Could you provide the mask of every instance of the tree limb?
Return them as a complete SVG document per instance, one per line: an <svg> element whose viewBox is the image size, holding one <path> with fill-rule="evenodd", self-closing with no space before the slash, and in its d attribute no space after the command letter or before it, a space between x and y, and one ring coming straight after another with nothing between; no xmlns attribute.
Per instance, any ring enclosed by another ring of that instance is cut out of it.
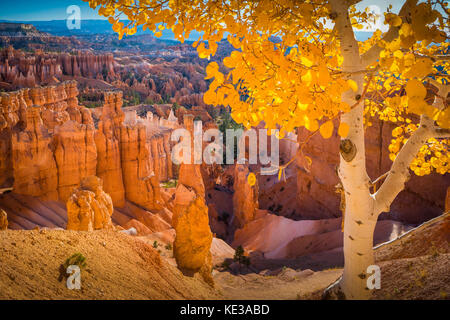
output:
<svg viewBox="0 0 450 320"><path fill-rule="evenodd" d="M401 149L393 163L385 181L374 195L375 203L374 214L378 215L383 212L388 212L391 204L400 192L404 189L404 185L409 178L409 166L416 155L427 140L433 137L434 132L431 128L434 126L433 121L426 116L422 114L419 128L414 132Z"/></svg>
<svg viewBox="0 0 450 320"><path fill-rule="evenodd" d="M362 58L362 63L365 68L370 65L376 61L379 57L379 53L384 49L376 44L373 46L361 56ZM389 30L384 34L383 40L387 42L391 42L399 36L400 27L390 26ZM403 5L399 13L399 17L405 17L409 15L411 11L411 7L417 3L417 0L407 0Z"/></svg>

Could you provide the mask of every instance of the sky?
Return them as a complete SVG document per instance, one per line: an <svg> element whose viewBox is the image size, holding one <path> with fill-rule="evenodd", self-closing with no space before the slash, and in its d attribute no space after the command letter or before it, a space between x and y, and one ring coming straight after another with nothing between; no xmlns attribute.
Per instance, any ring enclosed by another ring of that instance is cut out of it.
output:
<svg viewBox="0 0 450 320"><path fill-rule="evenodd" d="M81 11L81 19L103 19L103 17L99 16L96 11L90 8L87 2L80 0L0 0L0 20L31 21L62 20L66 19L68 15L66 12L67 8L72 5L76 5L80 7ZM365 0L358 4L358 8L364 8L370 6L378 6L383 11L386 9L389 3L393 3L393 12L397 12L405 0Z"/></svg>
<svg viewBox="0 0 450 320"><path fill-rule="evenodd" d="M72 5L76 5L80 7L81 11L81 19L104 19L104 17L99 16L94 9L90 8L87 2L80 0L0 0L0 20L31 21L65 20L70 15L66 13L67 8Z"/></svg>

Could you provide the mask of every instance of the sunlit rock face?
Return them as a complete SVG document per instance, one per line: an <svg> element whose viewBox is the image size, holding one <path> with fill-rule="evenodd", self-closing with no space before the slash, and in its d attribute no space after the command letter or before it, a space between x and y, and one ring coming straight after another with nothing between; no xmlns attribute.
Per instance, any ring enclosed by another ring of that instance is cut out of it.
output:
<svg viewBox="0 0 450 320"><path fill-rule="evenodd" d="M176 233L176 237L174 243L174 256L177 262L179 268L195 271L199 271L205 280L211 284L214 283L211 276L212 266L212 260L210 251L212 239L212 235L209 224L208 209L205 199L205 189L200 169L200 165L183 163L180 165L179 182L175 193L174 206L174 211L172 220ZM193 116L188 116L184 118L185 127L193 133Z"/></svg>
<svg viewBox="0 0 450 320"><path fill-rule="evenodd" d="M242 164L236 164L234 172L234 183L233 187L234 191L233 198L233 211L234 209L233 223L237 228L241 228L251 221L255 218L256 211L258 208L258 184L251 186L248 182L248 176L250 172L248 165Z"/></svg>
<svg viewBox="0 0 450 320"><path fill-rule="evenodd" d="M0 98L0 121L2 128L0 134L2 138L0 145L3 152L0 156L0 168L2 175L1 184L8 187L13 186L15 192L20 194L34 196L49 200L66 200L72 188L78 185L84 175L95 174L96 158L96 152L93 137L94 128L92 118L88 109L78 105L76 82L70 81L54 86L26 89L2 94Z"/></svg>
<svg viewBox="0 0 450 320"><path fill-rule="evenodd" d="M88 231L112 228L111 216L113 212L113 204L110 196L103 191L102 180L95 176L88 176L83 179L79 188L73 190L73 192L66 202L68 219L67 226L67 230Z"/></svg>
<svg viewBox="0 0 450 320"><path fill-rule="evenodd" d="M94 128L92 124L84 125L70 120L55 129L54 146L54 156L58 170L58 195L60 200L66 201L70 195L73 189L79 185L83 177L96 174L97 154L96 146L94 140Z"/></svg>
<svg viewBox="0 0 450 320"><path fill-rule="evenodd" d="M209 227L208 214L208 209L203 198L195 193L193 189L180 184L177 188L175 195L175 204L173 220L173 225L176 231L176 236L174 244L174 255L179 267L197 271L205 265L210 264L210 249L212 238L212 234Z"/></svg>
<svg viewBox="0 0 450 320"><path fill-rule="evenodd" d="M14 184L13 187L14 191L20 194L40 197L47 200L58 200L58 195L57 191L58 183L58 174L56 164L51 147L52 140L52 136L42 122L40 115L40 109L37 105L27 108L26 115L26 126L24 130L12 133L11 145L11 159L13 171Z"/></svg>
<svg viewBox="0 0 450 320"><path fill-rule="evenodd" d="M146 144L146 128L142 123L134 126L123 126L121 129L121 144L122 166L125 188L126 198L132 202L140 205L144 208L150 210L160 210L162 202L160 192L159 179L151 169L150 164L151 160L151 156Z"/></svg>
<svg viewBox="0 0 450 320"><path fill-rule="evenodd" d="M104 105L94 112L79 104L78 97L77 82L71 81L54 86L39 87L0 94L0 101L0 166L0 187L13 187L14 193L27 196L37 197L43 200L59 200L66 202L71 195L72 189L78 187L85 176L96 175L104 181L105 192L110 195L115 207L124 207L127 200L147 210L160 211L162 207L159 182L173 178L174 174L170 157L171 152L170 135L177 122L150 117L142 118L137 117L136 112L126 115L122 110L122 93L118 91L104 92ZM97 121L94 125L93 112Z"/></svg>
<svg viewBox="0 0 450 320"><path fill-rule="evenodd" d="M20 50L15 50L10 46L0 51L0 81L9 84L9 88L15 89L20 88L31 88L37 85L46 85L59 83L62 76L82 76L82 77L112 81L119 78L115 71L115 62L112 54L104 54L96 55L87 51L80 51L73 54L61 53L57 54L53 53L45 53L40 50L36 50L33 54L28 54Z"/></svg>
<svg viewBox="0 0 450 320"><path fill-rule="evenodd" d="M104 96L104 102L100 119L98 123L98 128L95 133L95 141L97 149L97 174L104 182L105 190L111 197L115 207L123 207L125 204L125 189L123 183L122 168L120 146L120 128L125 117L124 113L121 109L122 105L122 92L107 92Z"/></svg>
<svg viewBox="0 0 450 320"><path fill-rule="evenodd" d="M98 129L95 133L95 140L98 154L97 169L97 175L105 181L105 191L110 194L116 207L123 207L126 199L149 210L161 210L161 203L159 182L173 178L174 174L170 158L171 148L169 139L172 129L162 126L158 120L151 117L140 119L133 110L125 113L121 109L123 101L121 92L105 92L105 101L98 124Z"/></svg>

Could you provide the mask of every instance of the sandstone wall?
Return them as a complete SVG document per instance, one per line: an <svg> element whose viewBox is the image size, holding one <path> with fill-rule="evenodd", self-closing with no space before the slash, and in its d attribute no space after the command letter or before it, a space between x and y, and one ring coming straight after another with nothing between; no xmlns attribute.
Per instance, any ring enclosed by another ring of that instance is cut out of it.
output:
<svg viewBox="0 0 450 320"><path fill-rule="evenodd" d="M114 58L112 54L104 54L96 55L90 52L84 51L80 51L73 55L65 53L58 54L48 53L44 53L38 50L31 55L27 54L20 50L15 50L10 46L0 51L0 82L4 82L10 84L10 88L22 88L26 87L30 88L39 85L53 84L58 83L63 75L76 77L81 76L88 78L96 78L98 79L112 81L118 78L115 69Z"/></svg>
<svg viewBox="0 0 450 320"><path fill-rule="evenodd" d="M159 182L173 177L172 164L170 160L171 145L169 139L172 128L158 127L158 123L148 118L144 119L137 118L129 122L122 111L122 92L106 92L104 106L95 111L100 113L94 125L91 110L79 105L77 97L78 93L76 82L70 81L54 86L25 89L0 95L0 151L0 186L5 187L13 187L13 192L23 195L38 197L44 200L61 200L65 202L71 195L73 189L79 186L84 177L96 175L102 179L105 192L111 196L114 206L123 207L128 200L148 210L160 210L162 202L159 192Z"/></svg>

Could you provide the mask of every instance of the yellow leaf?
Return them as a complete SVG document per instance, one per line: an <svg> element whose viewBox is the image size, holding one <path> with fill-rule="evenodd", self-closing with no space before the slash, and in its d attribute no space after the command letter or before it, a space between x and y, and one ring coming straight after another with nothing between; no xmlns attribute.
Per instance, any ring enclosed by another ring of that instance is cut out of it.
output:
<svg viewBox="0 0 450 320"><path fill-rule="evenodd" d="M347 81L347 82L351 89L355 92L357 92L358 88L358 86L356 82L354 80L350 79L348 80Z"/></svg>
<svg viewBox="0 0 450 320"><path fill-rule="evenodd" d="M217 96L215 92L211 90L209 90L205 92L203 96L203 100L205 103L206 104L215 105L216 103Z"/></svg>
<svg viewBox="0 0 450 320"><path fill-rule="evenodd" d="M304 157L307 162L309 167L312 165L312 159L308 156L306 156Z"/></svg>
<svg viewBox="0 0 450 320"><path fill-rule="evenodd" d="M400 136L403 132L403 128L401 127L396 127L392 132L392 136L395 137L396 137Z"/></svg>
<svg viewBox="0 0 450 320"><path fill-rule="evenodd" d="M327 68L326 65L320 65L318 70L319 74L319 80L318 82L320 86L325 86L329 85L331 79Z"/></svg>
<svg viewBox="0 0 450 320"><path fill-rule="evenodd" d="M397 15L392 13L388 13L386 14L385 15L385 24L388 24L392 26L397 27L401 25L402 23L402 19Z"/></svg>
<svg viewBox="0 0 450 320"><path fill-rule="evenodd" d="M427 58L424 58L420 59L413 65L409 71L405 73L405 77L411 78L413 77L422 78L426 76L431 73L432 73L433 69L433 64L431 60Z"/></svg>
<svg viewBox="0 0 450 320"><path fill-rule="evenodd" d="M347 137L349 130L349 125L347 123L341 122L339 126L338 131L339 136L343 137L343 138Z"/></svg>
<svg viewBox="0 0 450 320"><path fill-rule="evenodd" d="M406 91L408 98L416 97L424 99L426 96L427 91L426 89L421 82L415 79L411 79L413 80L409 80L406 86Z"/></svg>
<svg viewBox="0 0 450 320"><path fill-rule="evenodd" d="M206 68L206 72L207 76L206 75L205 79L210 79L214 77L219 69L217 62L210 62Z"/></svg>
<svg viewBox="0 0 450 320"><path fill-rule="evenodd" d="M249 173L248 177L247 178L248 183L250 186L254 186L256 182L256 177L254 173Z"/></svg>
<svg viewBox="0 0 450 320"><path fill-rule="evenodd" d="M323 138L327 139L331 137L333 132L334 126L332 121L330 120L320 126L320 134L321 134Z"/></svg>

